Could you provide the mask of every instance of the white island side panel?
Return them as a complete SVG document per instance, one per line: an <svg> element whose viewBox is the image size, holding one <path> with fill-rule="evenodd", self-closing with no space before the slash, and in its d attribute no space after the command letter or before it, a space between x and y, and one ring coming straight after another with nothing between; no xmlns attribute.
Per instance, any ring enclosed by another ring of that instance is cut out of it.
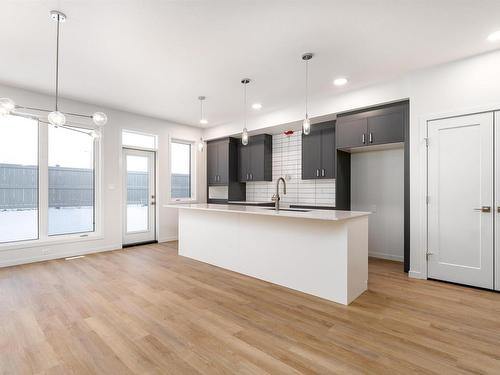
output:
<svg viewBox="0 0 500 375"><path fill-rule="evenodd" d="M367 222L367 217L340 221L323 221L283 217L264 216L206 210L179 209L179 254L188 257L270 282L341 303L348 304L359 291L358 285L352 293L348 293L348 247L349 227L359 220ZM356 283L366 285L367 273L350 277L363 280Z"/></svg>

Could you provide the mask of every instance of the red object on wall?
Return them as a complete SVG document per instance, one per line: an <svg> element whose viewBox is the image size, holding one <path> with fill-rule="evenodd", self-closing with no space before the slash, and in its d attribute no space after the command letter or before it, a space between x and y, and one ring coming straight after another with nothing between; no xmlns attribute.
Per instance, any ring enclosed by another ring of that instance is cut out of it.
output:
<svg viewBox="0 0 500 375"><path fill-rule="evenodd" d="M292 130L288 130L283 133L287 136L293 135L294 133L294 131Z"/></svg>

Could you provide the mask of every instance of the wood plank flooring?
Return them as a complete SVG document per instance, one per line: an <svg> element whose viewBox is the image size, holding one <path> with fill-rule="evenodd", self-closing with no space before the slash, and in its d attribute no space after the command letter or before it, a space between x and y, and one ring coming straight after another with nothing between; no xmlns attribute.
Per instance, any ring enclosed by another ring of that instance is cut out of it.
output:
<svg viewBox="0 0 500 375"><path fill-rule="evenodd" d="M0 374L7 374L359 374L500 374L500 294L438 282L407 279L400 264L381 260L371 260L369 270L369 290L348 307L333 303L185 258L177 256L176 243L166 243L97 254L69 261L60 260L0 269Z"/></svg>

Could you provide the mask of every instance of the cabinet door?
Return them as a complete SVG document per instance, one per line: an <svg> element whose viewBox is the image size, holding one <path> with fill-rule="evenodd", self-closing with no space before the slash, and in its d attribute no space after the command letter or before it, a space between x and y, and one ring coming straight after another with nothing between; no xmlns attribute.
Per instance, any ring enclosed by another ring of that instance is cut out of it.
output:
<svg viewBox="0 0 500 375"><path fill-rule="evenodd" d="M218 144L209 142L207 145L207 180L209 185L217 184L217 168L218 170L217 162L218 158L217 153L218 155Z"/></svg>
<svg viewBox="0 0 500 375"><path fill-rule="evenodd" d="M249 174L250 148L250 144L248 145L239 145L238 172L239 170L239 181L241 182L245 182L248 180Z"/></svg>
<svg viewBox="0 0 500 375"><path fill-rule="evenodd" d="M250 154L249 181L265 181L264 170L265 146L263 141L259 141L255 141L250 144Z"/></svg>
<svg viewBox="0 0 500 375"><path fill-rule="evenodd" d="M307 135L302 134L302 179L315 179L320 177L321 173L321 130L311 130L311 134Z"/></svg>
<svg viewBox="0 0 500 375"><path fill-rule="evenodd" d="M347 118L338 118L336 125L336 136L337 148L344 149L363 146L368 144L367 133L367 118L351 119Z"/></svg>
<svg viewBox="0 0 500 375"><path fill-rule="evenodd" d="M404 131L403 126L404 122L403 115L403 111L396 112L385 114L368 118L368 144L384 144L402 142L404 141Z"/></svg>
<svg viewBox="0 0 500 375"><path fill-rule="evenodd" d="M222 142L218 144L217 160L218 182L220 184L228 185L229 180L229 143Z"/></svg>
<svg viewBox="0 0 500 375"><path fill-rule="evenodd" d="M336 153L335 138L335 127L329 127L321 130L321 172L320 174L321 178L335 178L335 157Z"/></svg>

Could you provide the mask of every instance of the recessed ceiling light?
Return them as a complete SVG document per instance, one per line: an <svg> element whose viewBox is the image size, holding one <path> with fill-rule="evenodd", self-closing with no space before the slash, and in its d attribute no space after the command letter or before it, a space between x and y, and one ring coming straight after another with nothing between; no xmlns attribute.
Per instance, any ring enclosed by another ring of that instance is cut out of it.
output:
<svg viewBox="0 0 500 375"><path fill-rule="evenodd" d="M202 125L208 124L208 120L206 119L200 119L200 124L204 124Z"/></svg>
<svg viewBox="0 0 500 375"><path fill-rule="evenodd" d="M335 79L333 83L337 86L342 86L344 85L349 81L345 78L342 77L340 78Z"/></svg>
<svg viewBox="0 0 500 375"><path fill-rule="evenodd" d="M491 42L498 41L500 40L500 30L499 30L492 33L488 36L487 40Z"/></svg>
<svg viewBox="0 0 500 375"><path fill-rule="evenodd" d="M254 103L253 105L252 103L252 108L256 110L260 110L262 108L262 104L260 103Z"/></svg>

